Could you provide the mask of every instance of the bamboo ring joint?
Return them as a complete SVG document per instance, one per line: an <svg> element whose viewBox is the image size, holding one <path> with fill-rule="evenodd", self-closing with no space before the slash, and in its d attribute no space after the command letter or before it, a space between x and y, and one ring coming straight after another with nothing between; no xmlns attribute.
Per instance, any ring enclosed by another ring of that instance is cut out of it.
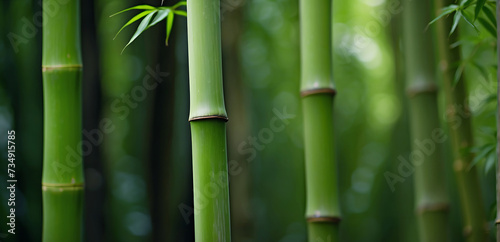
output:
<svg viewBox="0 0 500 242"><path fill-rule="evenodd" d="M336 90L332 88L316 88L318 89L313 89L305 90L300 92L301 96L301 97L305 97L310 95L323 93L327 94L336 95Z"/></svg>

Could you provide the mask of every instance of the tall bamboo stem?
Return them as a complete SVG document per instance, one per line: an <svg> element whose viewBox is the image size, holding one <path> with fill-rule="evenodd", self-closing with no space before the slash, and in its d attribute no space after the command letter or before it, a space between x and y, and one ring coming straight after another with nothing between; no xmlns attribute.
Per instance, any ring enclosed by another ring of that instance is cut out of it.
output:
<svg viewBox="0 0 500 242"><path fill-rule="evenodd" d="M190 84L190 113L189 117L192 135L193 165L195 237L196 241L230 241L229 191L228 187L226 141L226 126L227 116L224 103L222 75L221 52L220 5L220 0L191 0L187 2L188 45Z"/></svg>
<svg viewBox="0 0 500 242"><path fill-rule="evenodd" d="M337 164L335 160L333 129L333 101L335 93L332 76L331 19L332 2L327 0L316 0L310 1L300 0L301 53L301 90L304 118L305 158L307 203L306 210L306 216L308 224L308 241L338 241L338 225L340 221L340 212L337 179Z"/></svg>
<svg viewBox="0 0 500 242"><path fill-rule="evenodd" d="M428 10L432 8L430 0L419 1L405 0L403 19L403 40L405 53L406 75L406 85L409 98L410 126L412 141L412 152L409 158L415 168L415 203L418 220L420 241L431 242L448 241L448 199L445 185L443 161L439 141L434 138L437 132L441 132L437 104L437 87L435 83L436 73L434 57L433 38L433 32L425 28L431 20L431 14Z"/></svg>
<svg viewBox="0 0 500 242"><path fill-rule="evenodd" d="M500 70L497 66L497 83L498 87L497 94L497 159L496 182L496 205L497 211L496 218L497 242L500 242L500 132L498 132L500 129L500 74ZM500 19L498 16L500 16L500 0L497 0L496 12L497 12L497 63L500 63L500 28L498 28L500 25Z"/></svg>
<svg viewBox="0 0 500 242"><path fill-rule="evenodd" d="M454 85L454 77L458 66L454 65L460 61L460 47L450 48L451 44L456 42L459 36L458 29L453 35L449 36L449 31L452 27L452 17L440 19L437 23L438 36L437 40L439 55L439 66L442 77L446 102L446 115L448 121L454 160L453 165L458 185L458 189L464 221L464 235L468 241L487 241L487 229L485 213L482 200L482 196L478 176L475 167L469 167L474 155L470 151L473 145L473 139L470 115L470 111L467 99L466 81L462 78ZM434 0L436 12L444 7L454 3L454 0ZM464 113L467 115L460 115ZM461 122L454 122L457 120Z"/></svg>
<svg viewBox="0 0 500 242"><path fill-rule="evenodd" d="M83 190L84 179L81 153L82 149L81 145L82 119L81 87L82 65L80 46L80 13L78 0L70 0L62 4L55 0L44 0L44 7L59 6L59 10L47 9L54 15L44 17L42 70L43 74L44 109L44 159L42 183L43 203L43 241L51 242L66 241L82 241L82 231L83 199L84 195Z"/></svg>

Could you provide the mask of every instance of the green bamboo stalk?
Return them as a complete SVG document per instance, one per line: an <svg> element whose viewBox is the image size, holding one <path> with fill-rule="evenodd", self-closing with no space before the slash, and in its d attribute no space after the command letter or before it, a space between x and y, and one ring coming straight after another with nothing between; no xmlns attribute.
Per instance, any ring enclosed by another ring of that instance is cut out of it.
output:
<svg viewBox="0 0 500 242"><path fill-rule="evenodd" d="M415 169L415 203L418 220L420 241L430 242L435 241L448 241L448 223L447 219L449 203L445 183L443 161L439 144L434 137L440 132L440 127L437 104L437 87L435 83L436 72L434 58L433 31L425 29L431 20L431 14L428 10L432 8L430 0L418 1L406 0L404 5L403 22L403 39L405 54L407 92L409 97L410 123L412 141L412 152L411 161Z"/></svg>
<svg viewBox="0 0 500 242"><path fill-rule="evenodd" d="M450 123L449 128L454 161L453 166L457 181L462 213L464 217L464 235L468 241L486 241L488 238L488 234L485 213L479 181L475 166L469 167L473 159L473 155L470 151L473 145L473 139L470 115L466 116L460 115L462 110L470 114L470 110L468 105L466 85L462 75L456 84L454 84L454 78L457 67L456 63L460 62L460 48L450 48L450 45L458 40L458 28L453 35L449 36L449 31L452 27L452 17L447 17L439 20L436 24L438 34L437 43L439 54L439 66L442 77L446 102L446 110L447 120L460 120L459 124ZM437 11L435 16L438 16L440 9L455 2L452 0L434 0L434 6Z"/></svg>
<svg viewBox="0 0 500 242"><path fill-rule="evenodd" d="M62 4L55 0L44 0L44 7L49 8L47 12L53 13L52 16L44 17L42 70L43 75L44 109L44 159L42 181L43 207L43 241L51 242L66 241L81 241L83 237L82 231L83 227L83 213L84 181L81 151L82 112L81 93L82 64L80 45L80 13L78 0L70 0ZM59 6L58 11L52 11L52 6Z"/></svg>
<svg viewBox="0 0 500 242"><path fill-rule="evenodd" d="M496 223L497 237L497 242L500 242L500 132L498 132L500 129L500 72L500 68L497 67L497 84L498 88L497 93L497 159L496 182L496 205L497 211L495 225ZM497 16L500 16L500 0L497 0L496 5L497 19L497 63L500 63L500 28L498 28L500 25L500 18Z"/></svg>
<svg viewBox="0 0 500 242"><path fill-rule="evenodd" d="M192 139L193 168L195 236L196 241L230 241L230 227L229 196L227 170L226 135L226 126L227 116L224 103L222 75L221 52L220 0L189 0L187 4L188 42L190 98L190 111L189 120L191 125Z"/></svg>
<svg viewBox="0 0 500 242"><path fill-rule="evenodd" d="M331 18L332 2L327 0L316 0L310 1L300 0L301 52L301 89L304 119L306 190L306 217L308 224L308 241L338 241L338 225L340 221L340 212L337 179L337 164L335 160L333 129L333 100L336 92L334 87L332 77Z"/></svg>

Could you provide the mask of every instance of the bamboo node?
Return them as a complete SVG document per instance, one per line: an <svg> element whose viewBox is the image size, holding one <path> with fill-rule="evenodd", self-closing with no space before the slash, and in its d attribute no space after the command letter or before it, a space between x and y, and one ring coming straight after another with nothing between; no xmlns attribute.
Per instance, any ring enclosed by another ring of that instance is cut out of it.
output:
<svg viewBox="0 0 500 242"><path fill-rule="evenodd" d="M228 117L219 115L206 115L208 116L203 116L193 117L188 120L189 122L198 120L211 119L221 119L225 121L226 122L228 121Z"/></svg>
<svg viewBox="0 0 500 242"><path fill-rule="evenodd" d="M72 65L50 65L46 66L42 65L42 72L54 71L55 70L72 69L76 69L80 70L84 67L80 64L76 64Z"/></svg>
<svg viewBox="0 0 500 242"><path fill-rule="evenodd" d="M461 160L456 160L453 164L453 166L454 170L458 172L463 171L465 166L463 161Z"/></svg>
<svg viewBox="0 0 500 242"><path fill-rule="evenodd" d="M500 219L496 219L495 222L495 224L500 224Z"/></svg>
<svg viewBox="0 0 500 242"><path fill-rule="evenodd" d="M316 88L318 89L313 89L305 90L300 92L301 97L304 97L315 94L331 94L331 95L335 96L337 92L336 91L334 88Z"/></svg>
<svg viewBox="0 0 500 242"><path fill-rule="evenodd" d="M406 91L409 98L412 98L420 94L426 93L430 93L437 92L438 89L436 84L432 83L424 82L426 83L419 83L412 85L406 89L408 90Z"/></svg>
<svg viewBox="0 0 500 242"><path fill-rule="evenodd" d="M420 215L421 214L428 212L444 212L448 210L449 208L449 204L447 203L432 203L428 204L425 204L418 206L417 211Z"/></svg>
<svg viewBox="0 0 500 242"><path fill-rule="evenodd" d="M58 184L52 183L42 183L42 189L45 190L48 188L83 188L84 186L84 184L82 183L62 183Z"/></svg>
<svg viewBox="0 0 500 242"><path fill-rule="evenodd" d="M306 218L307 222L312 222L310 223L319 222L338 223L340 223L341 219L340 217L334 216L311 216Z"/></svg>
<svg viewBox="0 0 500 242"><path fill-rule="evenodd" d="M464 227L463 233L464 237L469 237L472 233L472 227L469 225L468 225Z"/></svg>

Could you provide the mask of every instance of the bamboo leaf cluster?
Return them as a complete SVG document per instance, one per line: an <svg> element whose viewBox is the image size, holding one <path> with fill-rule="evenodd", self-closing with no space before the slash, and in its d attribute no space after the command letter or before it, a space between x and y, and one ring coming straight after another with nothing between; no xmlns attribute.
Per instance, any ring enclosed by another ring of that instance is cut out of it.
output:
<svg viewBox="0 0 500 242"><path fill-rule="evenodd" d="M149 28L166 19L166 32L165 45L169 46L168 45L168 41L173 24L175 14L176 15L187 16L186 11L177 9L182 6L186 6L186 1L181 1L176 4L170 7L156 7L149 5L140 5L128 8L112 15L110 17L132 10L144 10L130 19L125 25L123 25L116 35L115 39L121 31L126 27L135 22L141 19L143 19L138 26L136 31L123 49L122 52L142 33Z"/></svg>
<svg viewBox="0 0 500 242"><path fill-rule="evenodd" d="M475 31L479 33L479 30L476 25L475 22L477 19L483 27L495 38L497 37L496 32L497 25L496 20L494 13L496 4L495 5L495 1L479 0L476 1L472 0L463 0L459 5L455 4L451 4L442 8L440 14L434 19L429 23L429 25L434 23L438 20L448 16L448 15L453 14L453 23L449 33L449 35L453 34L457 28L459 21L462 19L472 27ZM470 17L470 13L467 11L474 6L473 18ZM481 17L481 12L485 14Z"/></svg>

